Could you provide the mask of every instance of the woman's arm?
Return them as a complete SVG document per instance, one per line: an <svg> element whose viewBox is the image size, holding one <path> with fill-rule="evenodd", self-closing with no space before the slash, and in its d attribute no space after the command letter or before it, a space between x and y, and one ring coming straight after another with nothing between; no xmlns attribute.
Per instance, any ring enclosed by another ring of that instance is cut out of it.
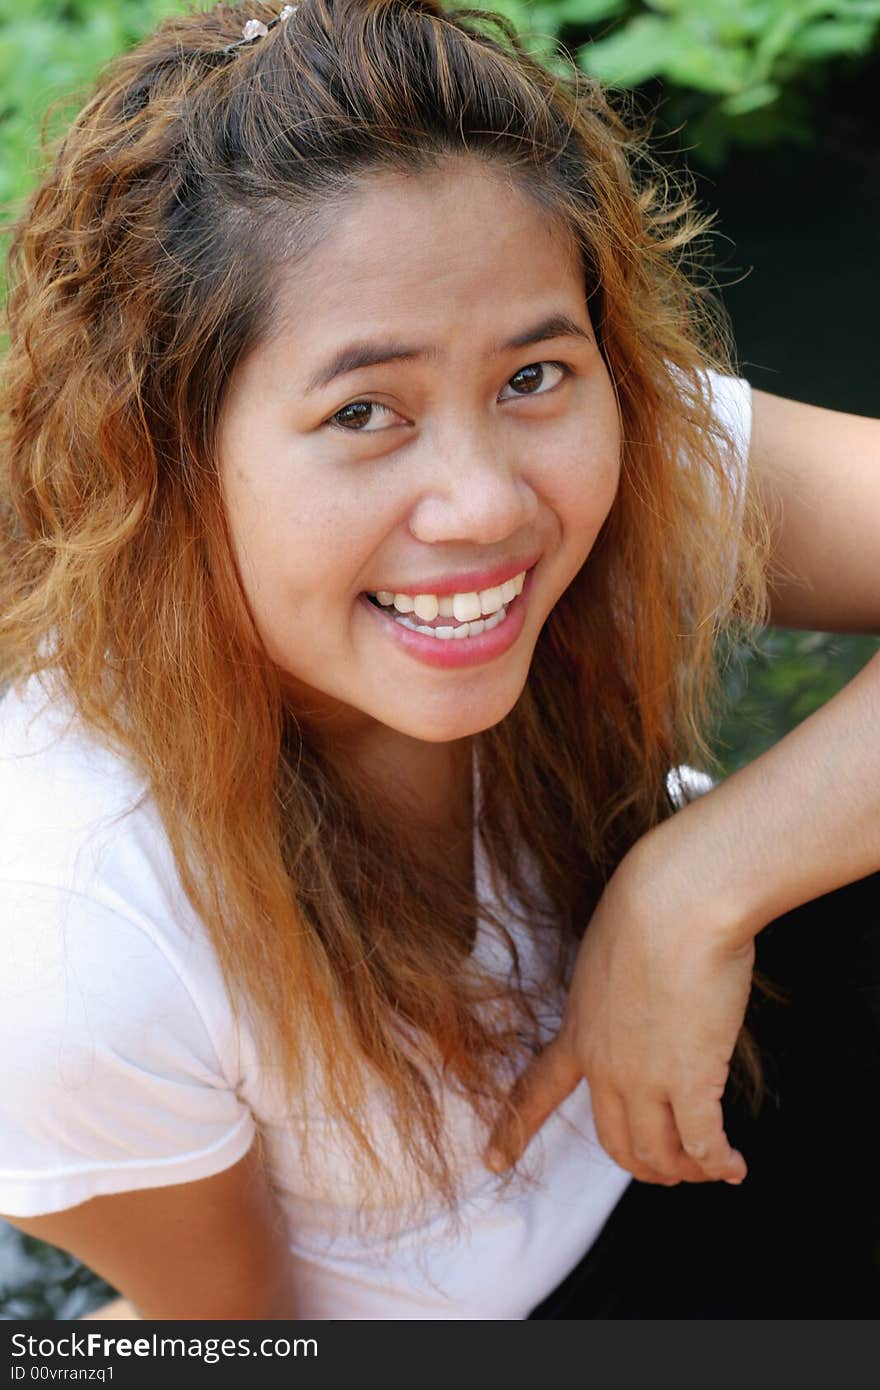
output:
<svg viewBox="0 0 880 1390"><path fill-rule="evenodd" d="M756 932L789 909L880 869L880 655L845 688L766 753L644 836L620 864L597 908L581 946L561 1033L526 1072L513 1094L518 1122L502 1121L493 1133L488 1162L499 1170L519 1154L546 1118L584 1076L589 1081L600 1141L615 1160L645 1182L743 1178L746 1164L725 1139L721 1102L731 1057L747 1004ZM749 481L775 520L771 612L773 623L831 630L880 633L880 422L812 407L755 392Z"/></svg>
<svg viewBox="0 0 880 1390"><path fill-rule="evenodd" d="M116 1298L87 1314L83 1315L82 1320L138 1320L139 1316L135 1311L133 1307L126 1299Z"/></svg>
<svg viewBox="0 0 880 1390"><path fill-rule="evenodd" d="M880 634L880 566L877 561L880 526L880 420L823 409L752 390L753 418L747 482L771 517L777 518L771 567L779 573L770 586L770 623L775 626L824 631Z"/></svg>
<svg viewBox="0 0 880 1390"><path fill-rule="evenodd" d="M221 1320L294 1319L296 1315L289 1250L284 1224L257 1156L256 1143L239 1163L209 1178L171 1186L98 1197L62 1212L31 1218L3 1217L21 1231L68 1251L122 1293L133 1309L113 1315L151 1319L198 1319Z"/></svg>

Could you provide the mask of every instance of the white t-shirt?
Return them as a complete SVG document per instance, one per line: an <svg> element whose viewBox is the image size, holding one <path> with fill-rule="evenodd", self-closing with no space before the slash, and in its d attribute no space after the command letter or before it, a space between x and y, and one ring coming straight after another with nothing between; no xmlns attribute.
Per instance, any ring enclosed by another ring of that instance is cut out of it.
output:
<svg viewBox="0 0 880 1390"><path fill-rule="evenodd" d="M485 1137L458 1096L444 1097L446 1118L464 1180L460 1228L452 1229L441 1209L415 1219L385 1212L387 1232L366 1237L353 1218L371 1191L350 1167L331 1120L321 1112L318 1086L304 1098L300 1116L285 1114L245 1022L236 1025L210 940L182 890L156 806L131 769L75 721L67 704L33 678L0 701L0 1049L5 1060L0 1088L0 1213L24 1217L58 1211L103 1194L188 1182L215 1174L242 1158L258 1131L288 1226L298 1313L303 1319L522 1319L547 1295L589 1249L630 1179L598 1145L586 1081L581 1083L537 1134L526 1155L534 1182L499 1196L500 1180L485 1169L480 1157ZM494 895L476 832L473 857L479 901L500 906L523 953L525 971L539 981L543 968L539 947L509 914L514 901ZM748 387L722 385L739 418L744 460L748 445ZM370 1102L369 1125L392 1155L395 1139L377 1095ZM474 953L482 964L508 959L483 921ZM545 1021L548 1038L557 1027L562 1002L548 999ZM302 1125L308 1126L309 1153L301 1148Z"/></svg>

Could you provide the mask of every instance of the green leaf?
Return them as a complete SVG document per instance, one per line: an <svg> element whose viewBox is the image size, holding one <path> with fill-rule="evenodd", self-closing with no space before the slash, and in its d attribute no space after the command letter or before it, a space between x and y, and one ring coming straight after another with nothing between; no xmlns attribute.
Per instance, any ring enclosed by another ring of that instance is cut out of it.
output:
<svg viewBox="0 0 880 1390"><path fill-rule="evenodd" d="M512 24L530 52L553 68L559 28L559 18L555 6L549 4L532 5L523 0L497 0L493 7L495 11L504 15Z"/></svg>
<svg viewBox="0 0 880 1390"><path fill-rule="evenodd" d="M846 0L841 6L841 12L846 18L859 19L880 19L880 0Z"/></svg>
<svg viewBox="0 0 880 1390"><path fill-rule="evenodd" d="M711 27L691 17L665 20L657 16L641 16L613 34L584 48L579 60L587 72L614 85L634 86L652 76L662 76L682 86L711 93L733 94L750 84L750 56L745 44L725 45Z"/></svg>
<svg viewBox="0 0 880 1390"><path fill-rule="evenodd" d="M613 86L628 87L634 86L663 71L666 63L674 54L676 34L669 22L656 16L643 15L638 17L621 29L605 38L581 47L577 55L578 65L591 75Z"/></svg>
<svg viewBox="0 0 880 1390"><path fill-rule="evenodd" d="M783 3L776 6L777 12L776 19L758 35L755 50L755 72L768 80L778 58L788 50L804 19L810 16L804 13L808 0L801 0L799 4ZM809 8L815 7L810 3Z"/></svg>
<svg viewBox="0 0 880 1390"><path fill-rule="evenodd" d="M734 93L749 83L750 56L747 47L742 43L725 44L711 29L702 24L698 30L692 18L683 23L674 25L675 40L663 71L664 75L681 85L712 93Z"/></svg>
<svg viewBox="0 0 880 1390"><path fill-rule="evenodd" d="M738 39L763 32L774 19L781 6L788 8L792 0L643 0L651 10L676 16L691 25L702 24L712 31L724 42L734 42Z"/></svg>
<svg viewBox="0 0 880 1390"><path fill-rule="evenodd" d="M721 103L721 108L727 116L740 116L771 104L779 98L781 90L777 84L770 82L764 82L728 97Z"/></svg>
<svg viewBox="0 0 880 1390"><path fill-rule="evenodd" d="M521 0L497 0L492 9L512 22L520 34L529 26L530 18L527 5Z"/></svg>
<svg viewBox="0 0 880 1390"><path fill-rule="evenodd" d="M869 20L854 21L821 21L808 26L795 37L792 43L792 50L800 56L813 60L820 60L843 54L858 55L870 49L877 28L876 23Z"/></svg>
<svg viewBox="0 0 880 1390"><path fill-rule="evenodd" d="M602 20L616 18L626 13L628 6L627 0L562 0L553 6L559 24L585 25L596 23Z"/></svg>

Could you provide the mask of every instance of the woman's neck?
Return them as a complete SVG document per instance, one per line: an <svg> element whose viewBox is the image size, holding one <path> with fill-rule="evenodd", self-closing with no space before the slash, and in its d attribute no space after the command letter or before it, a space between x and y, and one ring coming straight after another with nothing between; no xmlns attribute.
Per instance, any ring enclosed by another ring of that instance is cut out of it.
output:
<svg viewBox="0 0 880 1390"><path fill-rule="evenodd" d="M339 719L304 719L301 713L297 719L322 761L332 768L367 808L383 806L399 827L400 842L413 844L470 878L472 873L473 801L473 739L469 736L445 743L432 743L409 736L365 718L356 724Z"/></svg>
<svg viewBox="0 0 880 1390"><path fill-rule="evenodd" d="M406 810L419 830L444 836L471 832L473 820L472 779L472 742L468 737L451 743L433 744L399 735L395 731L383 730L384 737L376 736L361 748L357 763L360 769L391 803Z"/></svg>

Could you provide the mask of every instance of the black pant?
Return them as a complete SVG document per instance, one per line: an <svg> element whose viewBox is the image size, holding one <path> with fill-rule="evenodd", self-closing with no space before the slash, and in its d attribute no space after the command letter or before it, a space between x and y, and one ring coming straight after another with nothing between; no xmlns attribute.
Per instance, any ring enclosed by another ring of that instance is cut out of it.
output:
<svg viewBox="0 0 880 1390"><path fill-rule="evenodd" d="M880 1177L874 1133L880 1112L880 872L802 906L767 926L756 940L757 969L788 993L788 1003L774 1002L753 991L747 1020L760 1049L769 1093L756 1117L730 1083L723 1100L728 1138L744 1153L750 1172L740 1188L721 1183L683 1184L670 1188L632 1181L592 1247L571 1273L529 1316L555 1319L868 1318L880 1315Z"/></svg>

